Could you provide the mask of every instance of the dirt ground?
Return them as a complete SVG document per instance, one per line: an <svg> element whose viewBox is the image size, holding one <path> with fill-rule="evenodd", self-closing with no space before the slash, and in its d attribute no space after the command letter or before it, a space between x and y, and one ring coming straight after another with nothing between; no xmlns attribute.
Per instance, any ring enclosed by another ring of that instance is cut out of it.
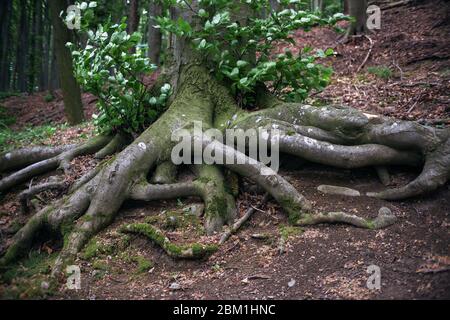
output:
<svg viewBox="0 0 450 320"><path fill-rule="evenodd" d="M82 269L82 290L68 290L63 287L49 290L47 280L49 268L62 241L45 241L35 249L47 258L32 264L27 262L35 257L32 253L16 266L17 270L0 281L0 295L4 298L95 299L450 299L450 185L446 186L428 196L405 201L389 202L364 196L365 192L385 189L379 181L373 168L361 170L344 170L287 160L280 173L317 206L325 211L348 211L366 217L375 217L380 207L388 207L400 219L395 225L383 230L369 231L342 225L326 225L304 228L291 228L284 213L274 202L259 206L262 196L245 183L238 201L241 216L252 205L258 208L252 219L217 252L204 261L178 261L168 257L161 249L142 237L125 235L118 231L122 225L185 212L194 204L200 204L197 199L143 203L127 203L112 226L100 233L87 247L76 262ZM336 44L337 35L330 30L316 29L309 33L298 32L296 36L298 47L309 45L320 48L334 47L337 55L329 61L335 70L333 81L325 91L314 95L311 102L331 102L349 105L366 111L443 126L450 124L450 35L449 2L435 0L388 10L382 12L382 30L369 35L373 45L368 61L360 72L356 72L369 51L370 41L366 37L352 38L345 44ZM13 97L1 103L18 118L15 130L28 124L59 123L63 121L61 99L45 104L44 93L26 97ZM0 252L4 249L14 232L28 217L21 214L17 198L18 189L7 195L0 201ZM179 242L218 240L220 235L206 239L198 228L181 228L167 232L170 239ZM316 189L321 184L344 186L359 190L363 196L351 197L324 194ZM67 143L76 140L80 132L86 133L89 127L81 130L75 128L59 132L44 144ZM73 174L66 179L68 184L97 163L90 157L75 159ZM391 167L392 181L390 187L403 185L419 173ZM369 290L366 284L370 275L366 270L373 265L379 266L381 273L381 289ZM393 73L387 80L367 72L370 66L389 67ZM83 100L87 108L87 117L95 111L93 96L85 95ZM38 205L51 201L60 194L48 193L42 195ZM38 116L37 106L46 111L44 116Z"/></svg>

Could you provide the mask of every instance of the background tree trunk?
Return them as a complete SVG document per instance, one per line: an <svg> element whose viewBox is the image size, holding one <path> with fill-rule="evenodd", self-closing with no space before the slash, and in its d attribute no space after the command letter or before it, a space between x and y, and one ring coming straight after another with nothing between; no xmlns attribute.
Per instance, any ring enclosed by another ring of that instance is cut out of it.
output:
<svg viewBox="0 0 450 320"><path fill-rule="evenodd" d="M356 20L351 26L349 30L349 35L364 34L366 30L367 12L366 14L367 6L367 0L348 0L349 11L349 15L354 17Z"/></svg>
<svg viewBox="0 0 450 320"><path fill-rule="evenodd" d="M162 7L161 3L157 0L150 0L149 9L149 19L148 26L149 24L148 33L148 56L151 62L159 66L160 60L161 49L162 41L162 36L161 32L159 28L155 28L156 22L154 18L162 14Z"/></svg>
<svg viewBox="0 0 450 320"><path fill-rule="evenodd" d="M312 10L317 11L321 11L322 13L324 6L323 0L311 0L311 6Z"/></svg>
<svg viewBox="0 0 450 320"><path fill-rule="evenodd" d="M12 10L12 0L6 0L1 2L0 7L1 10L0 15L0 33L1 37L0 48L0 91L7 91L10 89L9 82L10 78L9 47L10 49L9 43L11 40L11 34L10 29Z"/></svg>
<svg viewBox="0 0 450 320"><path fill-rule="evenodd" d="M49 72L51 56L50 55L51 30L51 24L50 26L48 7L46 4L45 8L42 19L43 19L42 28L42 52L41 67L41 71L39 82L39 86L41 90L47 90L49 87Z"/></svg>
<svg viewBox="0 0 450 320"><path fill-rule="evenodd" d="M21 93L27 91L27 72L28 58L27 60L28 52L28 28L28 8L26 0L21 0L19 8L20 12L19 29L17 36L17 44L18 42L16 57L16 63L17 85L18 89Z"/></svg>
<svg viewBox="0 0 450 320"><path fill-rule="evenodd" d="M63 22L59 15L61 11L65 11L67 7L65 0L53 0L48 2L54 34L53 41L54 51L56 55L59 76L63 93L65 112L68 121L71 125L80 123L84 120L84 116L81 99L81 94L79 86L73 74L73 69L71 53L66 46L66 43L71 41L71 36L69 30Z"/></svg>

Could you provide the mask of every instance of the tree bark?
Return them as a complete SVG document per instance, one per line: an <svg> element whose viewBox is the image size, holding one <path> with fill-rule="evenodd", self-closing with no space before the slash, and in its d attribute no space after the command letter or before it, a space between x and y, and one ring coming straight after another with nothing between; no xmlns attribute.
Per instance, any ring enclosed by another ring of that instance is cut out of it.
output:
<svg viewBox="0 0 450 320"><path fill-rule="evenodd" d="M41 71L39 82L39 86L41 90L49 90L49 71L51 59L50 51L51 45L51 24L49 18L49 11L48 7L44 1L45 8L43 16L42 31L42 50L43 50L41 62L41 67L42 73Z"/></svg>
<svg viewBox="0 0 450 320"><path fill-rule="evenodd" d="M12 0L4 0L0 5L1 12L0 15L0 32L1 36L0 49L0 91L8 91L10 88L10 64L9 43L11 39L10 25L12 12Z"/></svg>
<svg viewBox="0 0 450 320"><path fill-rule="evenodd" d="M19 29L17 41L18 45L16 55L16 63L17 85L19 92L27 92L27 81L28 51L29 47L28 42L28 36L29 32L28 23L28 5L26 0L21 0L19 8L20 8L20 12Z"/></svg>
<svg viewBox="0 0 450 320"><path fill-rule="evenodd" d="M54 33L53 44L55 51L58 67L59 79L61 83L64 99L65 114L69 123L73 125L81 123L84 119L83 108L81 100L81 93L80 88L74 76L73 71L72 59L70 51L66 46L66 43L71 41L71 36L69 30L60 17L60 12L66 10L66 2L63 0L49 0L47 3L50 9L51 19Z"/></svg>
<svg viewBox="0 0 450 320"><path fill-rule="evenodd" d="M349 35L363 34L366 32L367 12L366 14L367 6L367 0L348 0L348 7L349 15L355 18L356 21L351 24L349 31Z"/></svg>
<svg viewBox="0 0 450 320"><path fill-rule="evenodd" d="M148 56L151 62L157 65L161 64L160 63L160 59L162 40L162 36L161 32L159 28L155 28L156 24L155 17L162 15L162 6L159 0L150 0L149 9L149 19L148 26L149 24L148 33Z"/></svg>

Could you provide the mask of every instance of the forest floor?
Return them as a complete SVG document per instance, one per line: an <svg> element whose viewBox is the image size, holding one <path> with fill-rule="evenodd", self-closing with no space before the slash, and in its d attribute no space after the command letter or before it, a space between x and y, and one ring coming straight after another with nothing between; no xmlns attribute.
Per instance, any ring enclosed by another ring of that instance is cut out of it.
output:
<svg viewBox="0 0 450 320"><path fill-rule="evenodd" d="M48 241L34 248L27 257L1 276L0 296L4 298L97 299L421 299L450 298L450 185L446 186L428 196L405 201L389 202L364 196L352 197L323 194L316 187L325 184L355 188L363 193L386 188L379 181L374 169L344 170L287 160L280 173L317 206L325 211L345 210L366 217L375 217L380 207L389 207L399 218L398 223L384 230L372 231L341 225L323 225L305 228L290 227L283 211L273 201L259 207L262 196L247 186L239 197L238 204L241 215L252 205L260 208L243 228L206 261L175 261L144 238L124 236L118 230L124 223L180 215L201 204L195 199L126 204L113 224L93 239L77 261L82 271L82 289L77 291L60 288L52 291L46 287L49 268L61 245L61 241ZM342 103L365 111L442 126L450 125L450 3L436 0L420 5L401 6L382 12L382 29L366 37L350 38L348 43L336 45L337 35L331 30L315 29L309 33L298 32L295 37L300 48L305 45L325 49L333 46L338 55L328 61L336 71L332 83L325 91L311 98L311 103ZM0 131L0 147L4 149L35 143L52 145L70 143L90 136L93 126L89 123L76 128L63 125L63 104L59 95L51 102L45 102L46 93L29 96L15 96L1 101L1 112L15 119L8 130ZM28 217L21 214L17 197L18 189L4 196L0 203L0 252ZM180 228L168 231L169 238L185 242L202 237L197 224L185 229L181 223ZM73 173L67 178L68 184L97 163L91 156L74 159ZM381 290L367 289L368 269L372 264L381 268ZM391 187L404 184L418 174L393 167ZM84 95L83 99L88 119L95 111L95 97ZM47 203L61 195L50 192L40 195L39 204ZM370 55L366 64L358 70L370 50ZM45 176L35 179L33 183L45 180Z"/></svg>

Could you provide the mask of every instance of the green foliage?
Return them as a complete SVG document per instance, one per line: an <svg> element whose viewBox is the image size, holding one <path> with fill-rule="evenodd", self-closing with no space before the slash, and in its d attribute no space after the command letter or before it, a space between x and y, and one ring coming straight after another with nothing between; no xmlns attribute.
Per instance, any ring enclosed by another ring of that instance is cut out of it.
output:
<svg viewBox="0 0 450 320"><path fill-rule="evenodd" d="M339 21L348 19L343 14L337 14L327 19L300 9L304 6L299 0L280 0L282 8L279 12L272 11L268 0L245 1L217 0L199 0L200 8L195 14L195 19L200 20L203 28L195 31L191 25L182 19L174 20L167 16L157 18L160 28L165 32L187 37L192 40L192 44L203 56L207 60L213 62L213 67L219 79L229 81L233 92L244 99L244 103L251 103L251 97L259 83L267 83L274 93L290 101L304 100L312 89L321 90L329 83L331 75L331 69L317 63L318 59L334 55L333 49L314 51L310 48L306 48L299 55L295 55L288 51L279 55L274 55L272 50L280 44L296 44L291 35L295 30L302 29L307 31L316 26L333 26ZM249 10L247 22L244 27L236 19L232 19L240 10ZM166 0L167 5L178 5L184 10L190 9L186 2ZM262 11L272 12L265 17L259 17Z"/></svg>
<svg viewBox="0 0 450 320"><path fill-rule="evenodd" d="M165 109L166 101L171 92L170 84L165 84L161 89L160 95L155 97L150 95L143 80L143 76L152 73L156 68L140 49L133 53L140 42L142 37L140 33L136 32L130 35L126 31L125 17L119 24L113 24L110 19L99 25L94 31L89 25L94 13L86 14L93 11L89 4L85 9L80 32L86 34L87 42L84 48L77 50L75 44L67 43L72 52L75 74L78 81L82 86L84 90L95 95L99 98L98 103L100 114L94 116L94 122L99 131L103 133L109 133L119 131L132 134L141 132L157 119Z"/></svg>
<svg viewBox="0 0 450 320"><path fill-rule="evenodd" d="M44 97L44 101L48 103L53 101L54 100L54 96L50 93L46 94Z"/></svg>
<svg viewBox="0 0 450 320"><path fill-rule="evenodd" d="M19 147L25 144L35 144L54 135L57 129L57 127L50 125L42 125L44 126L28 127L20 131L14 131L6 127L2 126L0 129L0 151L6 151L14 148Z"/></svg>
<svg viewBox="0 0 450 320"><path fill-rule="evenodd" d="M4 106L0 105L0 126L2 127L6 127L15 123L16 120L15 117L8 114L7 110Z"/></svg>
<svg viewBox="0 0 450 320"><path fill-rule="evenodd" d="M0 92L0 100L3 100L10 97L15 96L20 96L20 93L14 92Z"/></svg>
<svg viewBox="0 0 450 320"><path fill-rule="evenodd" d="M132 257L133 260L137 265L136 273L140 274L141 273L147 272L153 268L154 267L154 263L143 256L139 255Z"/></svg>
<svg viewBox="0 0 450 320"><path fill-rule="evenodd" d="M389 67L385 66L377 66L375 67L369 67L367 68L367 72L376 76L382 79L387 80L392 77L392 71Z"/></svg>
<svg viewBox="0 0 450 320"><path fill-rule="evenodd" d="M56 287L50 278L51 266L54 262L56 255L43 252L31 251L26 259L11 265L5 270L1 270L0 275L0 282L10 285L8 287L4 287L2 294L2 299L46 298L54 294ZM47 286L43 286L43 282L47 284Z"/></svg>

